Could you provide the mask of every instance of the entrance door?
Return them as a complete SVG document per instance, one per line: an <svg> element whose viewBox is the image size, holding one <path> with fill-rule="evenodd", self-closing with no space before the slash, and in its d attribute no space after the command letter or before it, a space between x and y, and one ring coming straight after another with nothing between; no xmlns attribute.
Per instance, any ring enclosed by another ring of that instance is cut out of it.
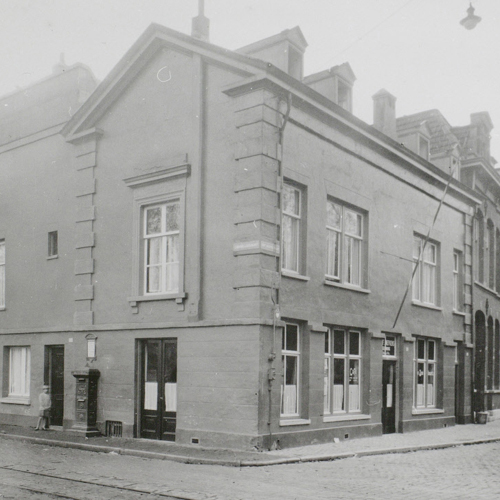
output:
<svg viewBox="0 0 500 500"><path fill-rule="evenodd" d="M44 383L50 386L51 402L52 402L51 411L50 425L63 426L64 396L64 345L58 345L56 346L46 346L45 351Z"/></svg>
<svg viewBox="0 0 500 500"><path fill-rule="evenodd" d="M382 421L383 433L392 433L396 432L395 421L396 414L395 409L396 403L395 399L396 393L396 362L394 361L383 360L382 389L383 387L382 402Z"/></svg>
<svg viewBox="0 0 500 500"><path fill-rule="evenodd" d="M177 398L177 339L152 339L143 341L142 358L141 407L141 437L145 438L175 441Z"/></svg>

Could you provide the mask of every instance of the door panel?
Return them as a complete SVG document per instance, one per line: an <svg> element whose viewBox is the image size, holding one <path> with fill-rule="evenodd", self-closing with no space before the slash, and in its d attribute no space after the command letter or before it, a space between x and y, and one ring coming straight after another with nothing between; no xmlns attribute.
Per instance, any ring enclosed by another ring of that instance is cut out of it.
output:
<svg viewBox="0 0 500 500"><path fill-rule="evenodd" d="M45 369L44 383L50 386L51 402L52 402L50 424L59 426L63 426L64 400L64 346L46 346Z"/></svg>
<svg viewBox="0 0 500 500"><path fill-rule="evenodd" d="M177 339L152 339L143 341L141 393L141 437L145 438L175 441L176 416L177 404Z"/></svg>
<svg viewBox="0 0 500 500"><path fill-rule="evenodd" d="M395 410L396 406L396 365L395 361L390 361L384 360L383 363L382 386L383 391L382 398L382 421L383 433L393 433L396 431L395 422L395 418L396 414Z"/></svg>

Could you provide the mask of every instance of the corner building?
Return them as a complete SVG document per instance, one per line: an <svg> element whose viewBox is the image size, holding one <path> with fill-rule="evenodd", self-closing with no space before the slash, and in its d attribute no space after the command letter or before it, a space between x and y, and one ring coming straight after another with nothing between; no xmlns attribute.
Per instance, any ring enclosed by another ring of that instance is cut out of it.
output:
<svg viewBox="0 0 500 500"><path fill-rule="evenodd" d="M0 422L32 426L37 417L37 395L43 383L50 383L54 402L52 422L63 431L93 432L244 449L294 445L445 426L472 420L471 254L473 217L481 199L477 193L412 149L398 140L393 96L384 90L374 96L375 127L352 116L354 74L347 63L304 78L302 72L306 41L298 27L232 52L157 25L152 24L99 86L85 66L57 67L50 78L3 99L5 105L17 101L11 116L1 107L4 135L0 147L0 324L2 392ZM460 314L456 314L455 255L460 254L459 279ZM415 265L415 277L395 328L394 321ZM448 182L448 189L435 224L434 218ZM425 127L415 133L430 134Z"/></svg>

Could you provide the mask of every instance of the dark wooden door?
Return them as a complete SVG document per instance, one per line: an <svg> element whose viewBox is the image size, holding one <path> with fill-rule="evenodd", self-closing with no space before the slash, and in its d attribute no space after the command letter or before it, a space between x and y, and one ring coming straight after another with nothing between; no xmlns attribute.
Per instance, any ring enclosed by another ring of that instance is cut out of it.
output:
<svg viewBox="0 0 500 500"><path fill-rule="evenodd" d="M395 398L396 396L396 362L392 361L384 360L383 363L382 386L383 390L382 399L382 421L383 433L393 433L396 431L395 420L396 414L395 410L396 404Z"/></svg>
<svg viewBox="0 0 500 500"><path fill-rule="evenodd" d="M56 346L46 346L44 383L50 386L50 392L52 405L51 412L50 425L62 426L64 413L64 346L60 345Z"/></svg>
<svg viewBox="0 0 500 500"><path fill-rule="evenodd" d="M177 401L177 339L151 339L144 341L142 352L141 413L141 437L145 438L175 441Z"/></svg>

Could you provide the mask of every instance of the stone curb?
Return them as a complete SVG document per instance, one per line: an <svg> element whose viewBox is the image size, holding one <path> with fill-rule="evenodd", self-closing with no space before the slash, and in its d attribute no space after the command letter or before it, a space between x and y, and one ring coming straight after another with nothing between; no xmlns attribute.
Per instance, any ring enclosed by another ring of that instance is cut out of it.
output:
<svg viewBox="0 0 500 500"><path fill-rule="evenodd" d="M153 459L174 461L189 464L214 465L237 467L259 467L303 463L330 461L380 455L409 453L419 451L443 449L464 446L493 443L500 441L500 437L461 441L446 443L429 444L370 450L365 450L327 455L316 455L297 457L286 457L273 459L249 460L234 460L214 459L199 457L194 457L126 448L63 441L11 434L0 434L0 437L13 440L22 440L41 445L62 447L102 453L114 453L122 455Z"/></svg>

